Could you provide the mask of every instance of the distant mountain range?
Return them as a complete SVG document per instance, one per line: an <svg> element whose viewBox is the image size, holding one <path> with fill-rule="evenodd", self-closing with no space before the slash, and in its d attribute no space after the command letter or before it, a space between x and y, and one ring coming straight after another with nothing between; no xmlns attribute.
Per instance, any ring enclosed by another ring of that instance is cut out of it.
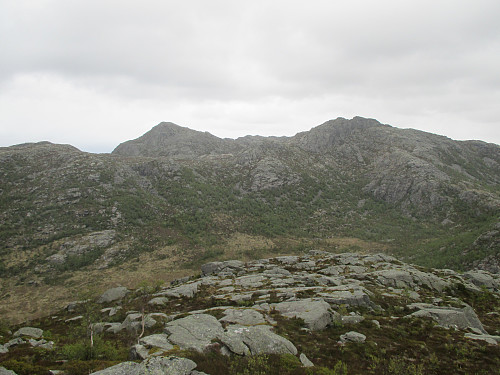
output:
<svg viewBox="0 0 500 375"><path fill-rule="evenodd" d="M384 251L421 265L462 269L478 267L494 272L500 272L500 146L477 141L459 141L420 131L395 128L372 119L356 117L350 120L338 118L291 137L248 136L236 139L225 139L169 123L161 123L139 138L122 143L110 154L89 154L67 145L57 145L46 142L0 148L0 274L3 278L0 301L15 305L25 302L44 288L52 290L55 301L66 301L71 293L67 289L91 281L99 285L132 283L138 274L154 273L154 264L170 268L173 274L160 276L166 279L188 272L204 261L230 258L251 259L278 253L289 254L314 249L334 251ZM34 300L26 311L27 317L41 308Z"/></svg>

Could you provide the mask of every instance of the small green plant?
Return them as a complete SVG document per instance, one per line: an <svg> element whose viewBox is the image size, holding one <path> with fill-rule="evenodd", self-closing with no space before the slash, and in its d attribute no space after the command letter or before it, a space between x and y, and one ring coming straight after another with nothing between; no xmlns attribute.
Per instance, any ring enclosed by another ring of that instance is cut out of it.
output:
<svg viewBox="0 0 500 375"><path fill-rule="evenodd" d="M388 369L388 373L396 375L422 375L424 374L423 370L423 366L420 364L410 363L403 358L399 357L393 357L389 359Z"/></svg>
<svg viewBox="0 0 500 375"><path fill-rule="evenodd" d="M250 356L245 358L245 360L234 361L230 366L229 373L232 375L267 375L271 373L271 369L268 355L258 355L254 356Z"/></svg>
<svg viewBox="0 0 500 375"><path fill-rule="evenodd" d="M126 359L126 355L115 346L113 342L105 341L99 337L95 337L92 348L89 341L84 340L71 344L64 345L61 350L62 355L69 360L76 360L87 361L93 359L97 359L115 361Z"/></svg>

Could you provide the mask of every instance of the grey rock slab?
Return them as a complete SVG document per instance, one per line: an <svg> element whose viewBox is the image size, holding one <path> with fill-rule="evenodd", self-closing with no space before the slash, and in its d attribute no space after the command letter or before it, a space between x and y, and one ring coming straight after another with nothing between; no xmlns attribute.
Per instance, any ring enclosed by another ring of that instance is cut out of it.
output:
<svg viewBox="0 0 500 375"><path fill-rule="evenodd" d="M292 265L298 262L299 261L299 257L297 256L282 256L274 258L277 262L287 265Z"/></svg>
<svg viewBox="0 0 500 375"><path fill-rule="evenodd" d="M233 294L230 299L231 301L235 302L246 301L250 301L252 298L253 293L243 293L241 294ZM225 298L225 296L222 296L222 298Z"/></svg>
<svg viewBox="0 0 500 375"><path fill-rule="evenodd" d="M244 326L248 326L261 324L265 324L266 320L264 319L263 315L254 309L249 308L243 309L232 308L224 310L224 314L225 316L218 321L242 325Z"/></svg>
<svg viewBox="0 0 500 375"><path fill-rule="evenodd" d="M115 333L117 333L121 331L122 329L122 323L108 323L108 327L106 330L106 332Z"/></svg>
<svg viewBox="0 0 500 375"><path fill-rule="evenodd" d="M43 339L39 340L31 339L28 341L32 347L36 347L49 350L52 350L54 346L54 342L52 341L48 341Z"/></svg>
<svg viewBox="0 0 500 375"><path fill-rule="evenodd" d="M101 309L102 314L103 313L108 313L108 317L109 315L110 317L116 315L118 311L122 309L122 307L120 306L114 306L116 307L112 307Z"/></svg>
<svg viewBox="0 0 500 375"><path fill-rule="evenodd" d="M91 374L92 375L170 375L190 375L192 371L196 368L196 363L186 358L172 357L151 357L141 363L129 362L125 362Z"/></svg>
<svg viewBox="0 0 500 375"><path fill-rule="evenodd" d="M299 357L299 359L303 366L307 368L309 367L313 367L314 365L307 357L304 353L301 353Z"/></svg>
<svg viewBox="0 0 500 375"><path fill-rule="evenodd" d="M199 281L193 283L181 285L165 291L161 294L169 297L173 297L177 298L182 297L192 298L198 291L199 285L202 283Z"/></svg>
<svg viewBox="0 0 500 375"><path fill-rule="evenodd" d="M494 279L492 275L485 271L475 270L476 271L471 271L464 273L464 277L471 281L475 285L479 287L484 287L490 290L500 289L500 285L499 281Z"/></svg>
<svg viewBox="0 0 500 375"><path fill-rule="evenodd" d="M379 271L372 273L377 277L377 281L381 284L385 286L392 286L398 288L408 288L412 287L413 283L413 278L409 271L404 270L390 269L388 270Z"/></svg>
<svg viewBox="0 0 500 375"><path fill-rule="evenodd" d="M242 276L235 279L235 284L240 286L243 288L257 288L263 285L263 281L268 280L268 278L261 275L249 275L245 276Z"/></svg>
<svg viewBox="0 0 500 375"><path fill-rule="evenodd" d="M325 328L332 323L334 315L338 316L338 313L333 313L329 304L322 299L303 299L303 300L284 302L273 304L270 305L271 309L275 309L280 312L283 316L303 319L307 327L312 330L320 330Z"/></svg>
<svg viewBox="0 0 500 375"><path fill-rule="evenodd" d="M347 265L362 265L364 262L357 253L343 253L342 254L338 254L338 261L340 264Z"/></svg>
<svg viewBox="0 0 500 375"><path fill-rule="evenodd" d="M240 261L234 260L229 261L219 262L212 262L205 264L201 266L201 271L203 276L218 274L222 272L227 272L231 273L231 271L238 271L243 269L244 263Z"/></svg>
<svg viewBox="0 0 500 375"><path fill-rule="evenodd" d="M120 326L120 330L124 329L131 332L137 332L142 329L142 313L132 313L127 316ZM147 313L144 317L144 324L145 328L150 328L154 326L157 322Z"/></svg>
<svg viewBox="0 0 500 375"><path fill-rule="evenodd" d="M144 337L139 340L139 344L140 344L148 348L156 347L165 350L170 350L174 348L173 346L168 339L168 336L165 334L154 334L152 335L146 336Z"/></svg>
<svg viewBox="0 0 500 375"><path fill-rule="evenodd" d="M98 323L93 323L92 326L93 331L95 334L99 334L103 332L106 328L108 324L109 323L104 322L100 322Z"/></svg>
<svg viewBox="0 0 500 375"><path fill-rule="evenodd" d="M130 291L125 287L115 287L117 288L112 288L107 290L101 295L97 301L99 303L108 303L120 300L124 298Z"/></svg>
<svg viewBox="0 0 500 375"><path fill-rule="evenodd" d="M78 316L73 317L65 320L65 322L71 322L78 321L84 318L83 317L82 315L78 315Z"/></svg>
<svg viewBox="0 0 500 375"><path fill-rule="evenodd" d="M192 371L197 367L196 363L190 359L177 357L152 357L141 364L147 369L146 374L157 375L190 375Z"/></svg>
<svg viewBox="0 0 500 375"><path fill-rule="evenodd" d="M148 302L149 305L154 306L163 306L168 302L168 298L166 297L156 297L152 299Z"/></svg>
<svg viewBox="0 0 500 375"><path fill-rule="evenodd" d="M249 347L244 343L242 333L243 335L245 327L239 326L231 326L222 334L218 338L226 347L230 352L239 355L250 355L251 353Z"/></svg>
<svg viewBox="0 0 500 375"><path fill-rule="evenodd" d="M212 340L223 334L223 330L222 325L214 316L206 314L195 314L187 317L171 321L167 323L164 330L167 335L170 342L178 346L182 349L193 349L202 353L205 348L211 344Z"/></svg>
<svg viewBox="0 0 500 375"><path fill-rule="evenodd" d="M275 276L281 275L282 276L290 276L292 273L289 271L283 268L279 267L273 267L262 272L262 274L266 275Z"/></svg>
<svg viewBox="0 0 500 375"><path fill-rule="evenodd" d="M142 360L146 359L150 357L149 350L144 346L140 344L136 344L131 347L129 354L129 359L136 360Z"/></svg>
<svg viewBox="0 0 500 375"><path fill-rule="evenodd" d="M285 338L273 333L270 326L263 325L246 327L235 325L233 326L229 326L225 332L219 336L219 339L226 345L231 348L238 339L250 349L250 354L254 355L263 354L291 354L296 355L297 351L296 347L290 341Z"/></svg>
<svg viewBox="0 0 500 375"><path fill-rule="evenodd" d="M340 336L340 342L343 343L353 342L356 343L361 343L365 341L367 337L363 334L354 331L350 331L345 334Z"/></svg>
<svg viewBox="0 0 500 375"><path fill-rule="evenodd" d="M326 291L318 293L318 296L322 297L325 301L331 304L340 305L347 305L353 307L365 307L372 308L375 306L367 293L364 288L356 287L356 289L352 288L349 290L327 289Z"/></svg>
<svg viewBox="0 0 500 375"><path fill-rule="evenodd" d="M405 269L395 269L393 268L380 271L376 271L372 273L382 285L395 287L396 288L408 288L413 289L419 286L426 286L431 289L441 292L448 286L451 285L447 281L431 273L428 273L417 270L407 266Z"/></svg>
<svg viewBox="0 0 500 375"><path fill-rule="evenodd" d="M363 266L348 265L345 269L348 273L361 274L363 274L367 272L367 268Z"/></svg>
<svg viewBox="0 0 500 375"><path fill-rule="evenodd" d="M235 288L234 286L224 286L226 287L219 288L218 291L222 293L229 293L234 292Z"/></svg>
<svg viewBox="0 0 500 375"><path fill-rule="evenodd" d="M11 347L27 343L22 338L18 337L13 339L12 339L5 344L4 343L4 347L8 349Z"/></svg>
<svg viewBox="0 0 500 375"><path fill-rule="evenodd" d="M311 260L312 261L299 262L294 264L293 267L300 270L312 270L316 268L316 262Z"/></svg>
<svg viewBox="0 0 500 375"><path fill-rule="evenodd" d="M224 279L220 281L218 285L221 287L228 286L232 286L234 282L232 279Z"/></svg>
<svg viewBox="0 0 500 375"><path fill-rule="evenodd" d="M8 353L9 350L8 347L4 346L5 345L0 345L0 354L3 354Z"/></svg>
<svg viewBox="0 0 500 375"><path fill-rule="evenodd" d="M363 321L364 321L364 317L359 315L350 315L346 316L342 316L341 322L344 324L348 325L357 324Z"/></svg>
<svg viewBox="0 0 500 375"><path fill-rule="evenodd" d="M91 375L140 375L145 373L144 368L141 364L133 362L124 362L97 372L92 373Z"/></svg>
<svg viewBox="0 0 500 375"><path fill-rule="evenodd" d="M470 339L484 341L492 345L497 345L500 341L500 336L496 336L484 334L478 335L480 334L467 333L463 336Z"/></svg>
<svg viewBox="0 0 500 375"><path fill-rule="evenodd" d="M330 266L317 271L320 273L331 276L337 276L343 273L344 271L344 267L342 266Z"/></svg>
<svg viewBox="0 0 500 375"><path fill-rule="evenodd" d="M43 330L39 328L29 327L22 327L13 334L14 337L31 337L37 339L42 337L43 335Z"/></svg>
<svg viewBox="0 0 500 375"><path fill-rule="evenodd" d="M14 371L10 370L7 369L1 366L0 367L0 375L17 375Z"/></svg>
<svg viewBox="0 0 500 375"><path fill-rule="evenodd" d="M470 328L482 333L487 334L482 324L473 310L470 306L461 309L460 308L446 307L439 307L425 308L411 314L408 316L419 317L424 317L431 318L437 322L440 325L446 328L466 329Z"/></svg>

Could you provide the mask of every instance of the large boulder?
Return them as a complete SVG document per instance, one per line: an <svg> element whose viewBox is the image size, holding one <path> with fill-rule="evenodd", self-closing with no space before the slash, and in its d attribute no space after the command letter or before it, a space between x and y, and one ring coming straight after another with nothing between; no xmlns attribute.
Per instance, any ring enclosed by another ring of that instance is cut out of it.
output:
<svg viewBox="0 0 500 375"><path fill-rule="evenodd" d="M420 271L408 266L400 269L396 268L373 272L372 275L376 277L379 283L385 286L406 289L404 288L413 289L422 286L441 292L450 284L441 278L433 274Z"/></svg>
<svg viewBox="0 0 500 375"><path fill-rule="evenodd" d="M125 287L115 287L117 288L112 288L107 290L101 295L97 301L99 303L109 303L123 299L129 292L129 290Z"/></svg>
<svg viewBox="0 0 500 375"><path fill-rule="evenodd" d="M14 371L10 370L7 369L1 366L0 367L0 375L17 375Z"/></svg>
<svg viewBox="0 0 500 375"><path fill-rule="evenodd" d="M173 346L168 339L168 336L165 334L154 334L152 335L146 336L140 339L138 343L148 348L152 348L154 347L159 348L166 351L170 350L174 348Z"/></svg>
<svg viewBox="0 0 500 375"><path fill-rule="evenodd" d="M144 346L140 344L136 344L131 347L129 354L129 359L136 360L144 360L150 357L149 350Z"/></svg>
<svg viewBox="0 0 500 375"><path fill-rule="evenodd" d="M190 375L196 367L196 363L186 358L172 357L152 357L140 363L130 362L124 362L100 371L92 373L91 375Z"/></svg>
<svg viewBox="0 0 500 375"><path fill-rule="evenodd" d="M37 339L41 338L43 335L43 330L39 328L29 327L22 327L14 333L13 337L29 337Z"/></svg>
<svg viewBox="0 0 500 375"><path fill-rule="evenodd" d="M229 308L224 311L224 317L220 319L221 322L225 322L247 326L262 324L266 324L266 321L261 313L260 313L254 309L247 309Z"/></svg>
<svg viewBox="0 0 500 375"><path fill-rule="evenodd" d="M201 283L200 281L196 282L180 285L178 286L159 293L155 294L155 296L160 296L158 295L178 298L183 297L192 298L198 291L198 289Z"/></svg>
<svg viewBox="0 0 500 375"><path fill-rule="evenodd" d="M206 314L195 314L190 316L172 321L167 323L164 330L168 336L168 340L182 349L192 349L201 352L210 345L213 340L222 335L223 331L222 325L214 316Z"/></svg>
<svg viewBox="0 0 500 375"><path fill-rule="evenodd" d="M264 325L246 327L238 325L232 325L227 327L227 331L219 336L220 341L227 346L230 351L236 354L242 355L275 354L290 354L297 355L297 348L287 339L272 332L272 327Z"/></svg>
<svg viewBox="0 0 500 375"><path fill-rule="evenodd" d="M355 285L342 285L344 286L324 288L324 291L317 293L320 296L328 303L334 305L340 306L345 305L352 307L357 307L376 308L376 306L371 300L367 290L364 287Z"/></svg>
<svg viewBox="0 0 500 375"><path fill-rule="evenodd" d="M362 343L366 340L366 336L363 334L354 331L350 331L340 336L340 343L343 344L351 342L354 343Z"/></svg>
<svg viewBox="0 0 500 375"><path fill-rule="evenodd" d="M142 313L130 313L124 320L118 330L126 330L130 332L137 332L142 330ZM144 325L146 329L152 327L156 324L156 320L151 317L149 313L144 316Z"/></svg>
<svg viewBox="0 0 500 375"><path fill-rule="evenodd" d="M464 273L464 277L475 285L479 287L483 287L491 291L495 290L500 289L500 280L496 279L489 273L485 271L475 270Z"/></svg>
<svg viewBox="0 0 500 375"><path fill-rule="evenodd" d="M470 339L484 341L491 345L498 345L499 342L500 344L500 336L497 336L485 334L478 335L478 334L467 333L463 336Z"/></svg>
<svg viewBox="0 0 500 375"><path fill-rule="evenodd" d="M322 299L311 299L307 299L271 304L270 308L279 311L284 316L292 318L298 318L303 319L307 327L312 330L320 330L325 328L332 323L334 319L340 319L340 316L336 312L332 312L330 305Z"/></svg>
<svg viewBox="0 0 500 375"><path fill-rule="evenodd" d="M431 318L437 322L441 326L448 328L453 328L465 330L466 329L471 329L482 334L487 334L482 324L472 308L469 305L463 308L445 307L436 307L438 306L428 307L422 306L422 309L409 315L411 317L420 317Z"/></svg>

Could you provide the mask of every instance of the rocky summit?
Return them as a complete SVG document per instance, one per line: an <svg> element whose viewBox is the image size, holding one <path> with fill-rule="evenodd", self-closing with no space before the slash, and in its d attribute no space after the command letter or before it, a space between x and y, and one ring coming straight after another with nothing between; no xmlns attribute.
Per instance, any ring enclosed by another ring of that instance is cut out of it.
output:
<svg viewBox="0 0 500 375"><path fill-rule="evenodd" d="M332 253L314 250L302 255L281 256L244 262L237 260L211 262L203 265L198 276L173 281L169 286L143 284L139 289L114 288L84 301L76 301L50 317L31 322L30 326L21 325L2 337L0 360L2 374L94 374L105 375L174 374L429 374L495 374L500 367L500 276L484 271L460 273L447 269L428 269L405 263L383 253Z"/></svg>

